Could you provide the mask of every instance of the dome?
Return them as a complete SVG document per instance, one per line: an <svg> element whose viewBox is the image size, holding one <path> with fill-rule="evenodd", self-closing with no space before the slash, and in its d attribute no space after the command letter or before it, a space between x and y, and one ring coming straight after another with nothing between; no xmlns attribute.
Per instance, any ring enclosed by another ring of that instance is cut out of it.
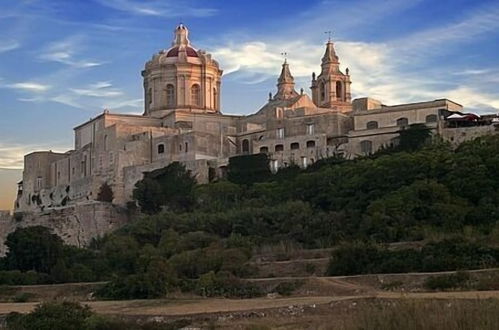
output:
<svg viewBox="0 0 499 330"><path fill-rule="evenodd" d="M180 46L176 46L172 48L167 52L166 57L177 57L179 53L180 49ZM195 49L189 46L185 46L186 55L189 57L199 57Z"/></svg>

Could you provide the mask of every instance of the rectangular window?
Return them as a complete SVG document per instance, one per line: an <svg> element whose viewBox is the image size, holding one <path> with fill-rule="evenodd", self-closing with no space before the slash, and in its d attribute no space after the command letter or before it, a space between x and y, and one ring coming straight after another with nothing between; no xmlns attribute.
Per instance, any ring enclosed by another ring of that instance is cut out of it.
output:
<svg viewBox="0 0 499 330"><path fill-rule="evenodd" d="M42 177L37 177L36 184L37 190L40 190L42 187Z"/></svg>
<svg viewBox="0 0 499 330"><path fill-rule="evenodd" d="M308 124L307 127L307 135L313 135L314 133L314 124Z"/></svg>
<svg viewBox="0 0 499 330"><path fill-rule="evenodd" d="M284 128L278 128L276 132L276 135L278 139L283 139L284 137Z"/></svg>

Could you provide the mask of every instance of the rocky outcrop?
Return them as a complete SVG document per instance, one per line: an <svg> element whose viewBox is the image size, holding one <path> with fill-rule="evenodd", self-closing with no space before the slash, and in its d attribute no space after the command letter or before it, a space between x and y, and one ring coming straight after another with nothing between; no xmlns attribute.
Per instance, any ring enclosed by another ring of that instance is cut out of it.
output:
<svg viewBox="0 0 499 330"><path fill-rule="evenodd" d="M119 228L128 222L129 218L127 210L123 208L109 203L99 202L88 202L90 203L51 209L40 213L17 213L12 217L2 217L0 224L0 254L6 253L4 242L8 234L17 228L22 227L36 226L38 225L50 228L68 244L80 247L88 246L92 239L102 236Z"/></svg>

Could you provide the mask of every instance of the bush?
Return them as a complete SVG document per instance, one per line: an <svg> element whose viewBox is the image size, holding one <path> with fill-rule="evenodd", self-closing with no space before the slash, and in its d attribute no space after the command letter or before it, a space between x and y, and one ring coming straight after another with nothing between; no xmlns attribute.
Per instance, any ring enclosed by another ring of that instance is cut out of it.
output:
<svg viewBox="0 0 499 330"><path fill-rule="evenodd" d="M424 283L424 287L431 290L446 290L451 289L462 288L466 287L467 283L469 282L470 278L469 274L465 272L458 272L454 274L449 274L436 276L432 276L426 279Z"/></svg>
<svg viewBox="0 0 499 330"><path fill-rule="evenodd" d="M6 322L9 329L20 330L28 329L47 330L84 329L86 319L90 317L93 313L88 306L83 306L77 303L67 302L61 303L44 303L37 306L33 312L24 315L12 313L8 315Z"/></svg>
<svg viewBox="0 0 499 330"><path fill-rule="evenodd" d="M209 297L214 296L234 297L241 298L251 298L263 295L263 291L258 287L252 283L241 280L228 272L223 271L216 273L212 271L201 276L197 282L195 288L195 292L200 295Z"/></svg>

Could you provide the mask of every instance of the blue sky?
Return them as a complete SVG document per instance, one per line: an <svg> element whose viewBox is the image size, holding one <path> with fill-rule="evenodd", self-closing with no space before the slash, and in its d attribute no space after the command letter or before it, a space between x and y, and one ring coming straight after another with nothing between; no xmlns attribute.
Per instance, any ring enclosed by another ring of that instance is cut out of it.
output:
<svg viewBox="0 0 499 330"><path fill-rule="evenodd" d="M269 1L215 0L211 1L125 0L0 0L0 169L14 169L22 167L22 155L30 151L48 149L63 151L72 148L72 128L109 107L112 112L141 113L143 96L140 72L145 62L156 52L170 46L174 27L181 21L188 26L193 45L211 52L225 71L222 90L222 112L244 114L256 111L265 101L269 92L274 90L282 59L281 52L286 51L298 87L308 91L312 71L319 71L327 30L331 30L343 68L350 67L353 97L370 96L389 104L448 98L464 105L468 110L482 113L499 111L499 1L375 0ZM12 199L11 181L20 177L20 171L0 171L0 209L6 207L5 200Z"/></svg>

